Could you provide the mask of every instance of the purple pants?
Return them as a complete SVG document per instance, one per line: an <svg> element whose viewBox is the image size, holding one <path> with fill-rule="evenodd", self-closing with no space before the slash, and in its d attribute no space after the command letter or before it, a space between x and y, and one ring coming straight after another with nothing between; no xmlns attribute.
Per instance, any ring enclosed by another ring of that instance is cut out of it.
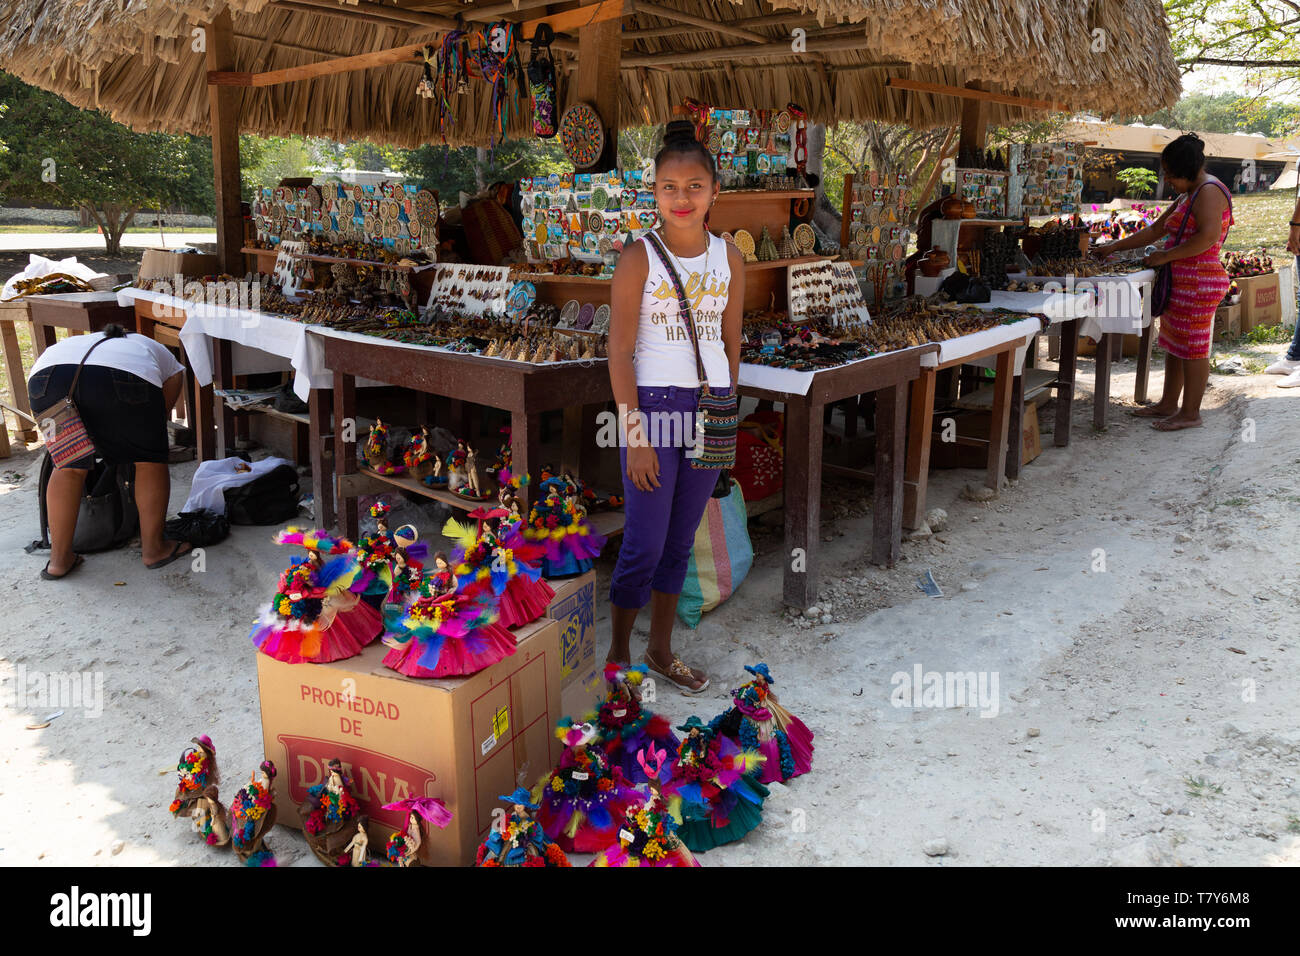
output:
<svg viewBox="0 0 1300 956"><path fill-rule="evenodd" d="M638 490L627 475L627 448L619 447L624 486L625 525L617 563L611 578L610 604L627 609L640 609L649 602L652 590L668 594L681 593L696 533L718 478L718 469L693 469L679 429L671 428L667 419L660 416L656 430L654 412L675 412L682 428L694 429L699 390L676 387L638 387L639 409L650 419L648 437L658 453L660 487L649 492Z"/></svg>

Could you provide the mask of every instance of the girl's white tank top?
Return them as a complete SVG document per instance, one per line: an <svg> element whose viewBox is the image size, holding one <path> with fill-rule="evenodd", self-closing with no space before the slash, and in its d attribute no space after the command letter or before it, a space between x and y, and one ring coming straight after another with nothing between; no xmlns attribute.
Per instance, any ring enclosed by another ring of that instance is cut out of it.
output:
<svg viewBox="0 0 1300 956"><path fill-rule="evenodd" d="M674 285L659 256L645 238L648 272L642 295L634 363L637 387L696 387L700 385L695 355L688 331L681 316ZM722 318L728 299L730 272L726 243L721 237L710 234L707 254L691 258L669 258L677 269L685 288L697 332L702 360L709 386L714 389L726 389L733 386L722 336Z"/></svg>

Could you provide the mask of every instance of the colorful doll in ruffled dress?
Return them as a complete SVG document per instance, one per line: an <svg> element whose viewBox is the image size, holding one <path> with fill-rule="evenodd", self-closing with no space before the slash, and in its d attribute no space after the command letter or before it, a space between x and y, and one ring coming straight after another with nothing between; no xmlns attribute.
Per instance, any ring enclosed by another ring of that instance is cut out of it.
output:
<svg viewBox="0 0 1300 956"><path fill-rule="evenodd" d="M328 761L326 781L309 787L307 799L297 808L306 841L316 857L328 866L349 866L350 860L345 848L353 836L353 821L360 811L360 805L350 791L351 782L337 757Z"/></svg>
<svg viewBox="0 0 1300 956"><path fill-rule="evenodd" d="M733 741L746 750L758 750L765 758L759 782L785 781L810 771L813 751L813 734L804 723L780 705L770 688L774 681L766 664L760 663L753 667L746 666L745 670L754 675L753 680L732 691L733 707L712 720L709 728Z"/></svg>
<svg viewBox="0 0 1300 956"><path fill-rule="evenodd" d="M587 511L574 494L565 499L552 483L543 500L534 504L529 514L527 527L524 532L526 538L544 545L546 552L542 564L543 574L548 578L578 575L590 570L594 558L598 556L606 539L592 529L587 517Z"/></svg>
<svg viewBox="0 0 1300 956"><path fill-rule="evenodd" d="M648 671L644 665L636 665L624 670L614 663L606 663L604 678L610 688L598 711L597 722L604 745L612 765L618 767L633 784L647 783L648 779L636 755L641 750L665 749L670 753L677 752L678 740L668 720L650 711L637 697L634 688L639 687Z"/></svg>
<svg viewBox="0 0 1300 956"><path fill-rule="evenodd" d="M384 805L383 809L407 813L404 831L395 831L390 837L385 849L385 856L390 863L404 868L420 864L420 850L424 842L422 822L445 829L454 817L440 798L412 797Z"/></svg>
<svg viewBox="0 0 1300 956"><path fill-rule="evenodd" d="M677 835L678 820L673 811L679 812L680 799L665 800L658 778L665 771L666 751L658 750L648 760L644 751L638 751L637 759L648 780L647 792L628 808L614 842L600 851L590 865L594 867L700 867L699 863Z"/></svg>
<svg viewBox="0 0 1300 956"><path fill-rule="evenodd" d="M483 594L472 597L453 591L437 594L438 578L437 574L424 577L412 600L403 611L386 613L384 643L391 648L382 661L385 665L409 677L428 678L459 676L475 673L515 653L515 637L497 622L498 610Z"/></svg>
<svg viewBox="0 0 1300 956"><path fill-rule="evenodd" d="M500 623L508 628L529 623L544 615L556 593L541 577L540 563L546 549L525 539L522 526L513 525L503 534L499 533L497 522L508 514L504 509L480 509L468 513L479 524L473 530L449 518L442 532L459 543L451 555L459 590L467 596L493 595L500 608Z"/></svg>
<svg viewBox="0 0 1300 956"><path fill-rule="evenodd" d="M592 723L576 724L567 716L558 722L557 735L566 745L556 769L540 783L540 810L537 817L547 836L567 852L597 852L613 843L624 813L631 802L639 802L640 794L631 786L617 767L612 767L598 740L598 729Z"/></svg>
<svg viewBox="0 0 1300 956"><path fill-rule="evenodd" d="M288 663L323 663L352 657L378 636L383 626L379 612L363 601L353 589L360 586L362 569L351 553L352 545L345 539L334 538L323 531L308 532L288 528L276 536L277 543L304 546L308 551L308 558L298 560L282 573L270 607L255 624L251 636L254 643L262 653Z"/></svg>
<svg viewBox="0 0 1300 956"><path fill-rule="evenodd" d="M215 746L208 735L202 734L191 739L196 746L185 750L178 761L177 770L177 784L173 800L169 808L173 816L187 815L208 786L216 785L220 779L215 756Z"/></svg>
<svg viewBox="0 0 1300 956"><path fill-rule="evenodd" d="M670 794L681 798L682 823L678 832L684 843L694 852L702 852L741 838L761 822L762 803L770 792L757 778L764 759L756 750L744 751L726 738L715 734L693 715L678 729L685 732L665 790Z"/></svg>
<svg viewBox="0 0 1300 956"><path fill-rule="evenodd" d="M525 788L517 787L512 793L498 798L511 806L509 813L491 831L476 853L476 867L567 867L571 865L564 851L548 838L542 826L533 815L540 808Z"/></svg>
<svg viewBox="0 0 1300 956"><path fill-rule="evenodd" d="M274 764L266 759L252 776L250 784L238 791L230 807L232 843L236 854L243 866L276 866L276 861L265 841L276 820L274 781L277 772Z"/></svg>
<svg viewBox="0 0 1300 956"><path fill-rule="evenodd" d="M398 585L396 578L399 556L408 568L411 564L420 565L427 553L427 545L418 542L418 532L412 525L404 525L390 532L388 517L392 507L381 500L371 506L370 514L376 521L376 531L362 537L356 548L356 556L363 570L363 594L370 597L381 596L385 603L394 601L393 591Z"/></svg>

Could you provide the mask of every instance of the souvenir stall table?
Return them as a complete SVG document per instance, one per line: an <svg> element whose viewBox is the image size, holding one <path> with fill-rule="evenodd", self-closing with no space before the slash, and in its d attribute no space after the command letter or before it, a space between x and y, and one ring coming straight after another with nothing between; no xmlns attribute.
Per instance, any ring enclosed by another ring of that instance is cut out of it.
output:
<svg viewBox="0 0 1300 956"><path fill-rule="evenodd" d="M319 350L321 364L332 371L334 421L356 420L356 386L359 378L398 385L425 394L502 409L511 413L511 473L537 475L541 467L541 416L546 411L579 409L612 401L607 365L603 360L537 364L457 353L425 345L377 341L373 337L321 327L308 328L308 350ZM383 475L357 463L355 434L350 442L338 435L335 443L334 468L342 530L350 539L358 536L358 496L394 486L468 510L485 503L433 488L403 475ZM566 423L563 470L579 475L590 470L595 449L595 417L583 416L581 442ZM591 526L606 537L622 532L622 511L593 513ZM322 409L312 404L312 435L320 434ZM531 488L524 486L518 496L525 505Z"/></svg>
<svg viewBox="0 0 1300 956"><path fill-rule="evenodd" d="M741 363L738 388L742 395L783 404L785 413L784 470L784 553L790 555L795 548L803 550L805 562L801 571L789 560L784 571L783 599L787 604L806 608L818 599L820 522L824 408L840 400L872 392L877 394L873 505L873 534L869 558L875 563L892 566L900 553L903 499L903 466L906 434L907 388L922 373L922 360L939 349L935 344L875 355L832 368L806 372Z"/></svg>
<svg viewBox="0 0 1300 956"><path fill-rule="evenodd" d="M1140 404L1146 402L1154 334L1150 298L1155 276L1154 269L1145 268L1126 274L1085 277L1038 276L1021 273L1010 274L1009 279L1019 282L1054 283L1063 288L1088 292L1092 298L1091 307L1071 317L1051 316L1054 333L1061 336L1057 382L1057 402L1054 444L1065 448L1069 442L1079 334L1097 342L1093 416L1094 428L1105 428L1110 388L1111 361L1117 356L1124 335L1140 334L1134 401Z"/></svg>

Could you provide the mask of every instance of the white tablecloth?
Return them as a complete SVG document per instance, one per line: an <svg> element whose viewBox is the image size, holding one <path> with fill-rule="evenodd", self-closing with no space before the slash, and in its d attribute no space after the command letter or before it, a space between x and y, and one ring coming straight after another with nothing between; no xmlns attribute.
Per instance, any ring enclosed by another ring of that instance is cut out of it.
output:
<svg viewBox="0 0 1300 956"><path fill-rule="evenodd" d="M1080 333L1096 341L1107 333L1138 334L1151 324L1150 296L1156 273L1153 269L1144 269L1122 276L1068 277L1040 277L1019 273L1008 276L1013 280L1034 282L1040 284L1051 282L1061 285L1066 291L1077 290L1088 296L1088 300L1076 315L1052 316L1054 324L1076 317L1080 318Z"/></svg>
<svg viewBox="0 0 1300 956"><path fill-rule="evenodd" d="M778 368L742 362L739 367L739 383L741 387L761 388L790 394L807 395L815 376L818 372ZM840 368L866 361L868 356L833 368Z"/></svg>
<svg viewBox="0 0 1300 956"><path fill-rule="evenodd" d="M1042 328L1040 320L1034 316L1008 324L996 326L986 330L941 342L939 353L930 353L921 357L921 367L933 367L962 359L966 356L1006 342L1018 341L1014 374L1020 374L1023 367L1025 347ZM987 358L973 359L969 362L983 367L995 367L996 359L995 355ZM1011 308L1010 306L991 303L994 307ZM1016 311L1034 311L1029 309L1016 309Z"/></svg>

